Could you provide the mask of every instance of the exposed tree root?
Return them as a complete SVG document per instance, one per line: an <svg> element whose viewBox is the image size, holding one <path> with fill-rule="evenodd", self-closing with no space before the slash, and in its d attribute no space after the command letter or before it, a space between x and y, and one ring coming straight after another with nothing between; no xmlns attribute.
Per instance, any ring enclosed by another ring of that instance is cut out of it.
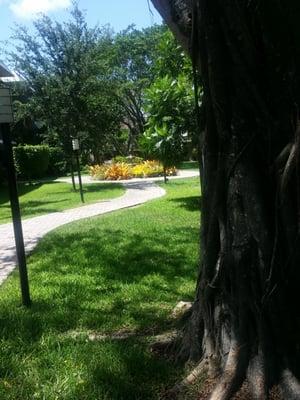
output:
<svg viewBox="0 0 300 400"><path fill-rule="evenodd" d="M251 390L253 400L263 400L267 399L268 395L266 378L265 371L264 358L261 353L253 357L250 361L248 368L247 377Z"/></svg>
<svg viewBox="0 0 300 400"><path fill-rule="evenodd" d="M198 379L199 378L205 375L208 369L208 361L203 359L189 374L186 378L179 382L175 385L166 393L164 397L167 399L173 399L173 400L178 398L178 396L188 390L189 386L195 383Z"/></svg>
<svg viewBox="0 0 300 400"><path fill-rule="evenodd" d="M289 369L285 369L282 374L281 383L280 381L280 386L282 393L283 398L289 400L299 400L300 398L300 386L299 382Z"/></svg>
<svg viewBox="0 0 300 400"><path fill-rule="evenodd" d="M230 351L228 355L224 371L217 385L210 396L210 400L229 400L232 396L241 386L243 382L245 375L244 356L243 357L244 348L237 343L233 343L231 347Z"/></svg>
<svg viewBox="0 0 300 400"><path fill-rule="evenodd" d="M176 350L175 350L182 338L181 336L181 332L174 330L175 331L166 332L162 334L154 336L151 341L150 350L153 353L159 356L163 356L169 358L175 359Z"/></svg>

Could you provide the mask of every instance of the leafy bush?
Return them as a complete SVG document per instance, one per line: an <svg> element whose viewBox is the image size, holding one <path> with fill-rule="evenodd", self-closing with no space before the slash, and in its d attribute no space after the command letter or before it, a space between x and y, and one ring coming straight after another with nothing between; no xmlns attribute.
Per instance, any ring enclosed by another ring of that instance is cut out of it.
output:
<svg viewBox="0 0 300 400"><path fill-rule="evenodd" d="M132 177L131 172L131 167L129 164L123 163L116 163L109 165L106 171L105 175L105 179L110 180L130 179Z"/></svg>
<svg viewBox="0 0 300 400"><path fill-rule="evenodd" d="M47 173L50 176L56 176L64 174L67 170L67 163L65 155L62 149L55 147L49 147L49 164L48 168Z"/></svg>
<svg viewBox="0 0 300 400"><path fill-rule="evenodd" d="M96 179L104 180L106 176L106 172L108 168L108 165L102 164L100 165L98 165L90 166L89 171L91 176Z"/></svg>
<svg viewBox="0 0 300 400"><path fill-rule="evenodd" d="M142 163L137 165L132 168L132 172L135 177L148 177L159 176L163 174L163 167L159 162L155 161L149 161L147 160Z"/></svg>
<svg viewBox="0 0 300 400"><path fill-rule="evenodd" d="M13 148L16 167L17 172L20 177L28 179L35 178L40 178L45 176L48 169L50 157L50 153L49 146L45 145L20 145Z"/></svg>
<svg viewBox="0 0 300 400"><path fill-rule="evenodd" d="M155 161L150 161L148 160L133 166L134 165L123 163L116 163L108 165L107 164L97 165L90 167L90 174L93 178L97 179L106 180L112 180L129 179L133 177L144 178L148 177L163 176L163 166L159 162ZM176 175L176 171L175 167L171 167L166 170L167 176Z"/></svg>
<svg viewBox="0 0 300 400"><path fill-rule="evenodd" d="M167 75L156 79L152 85L145 91L145 109L148 115L146 130L140 140L140 145L147 157L153 157L161 162L166 167L172 166L182 160L185 152L189 152L196 129L195 124L193 87L188 76L182 73L178 75L175 80L172 76Z"/></svg>
<svg viewBox="0 0 300 400"><path fill-rule="evenodd" d="M92 177L96 179L107 180L112 180L129 179L132 177L131 172L131 167L129 164L121 163L114 163L112 164L104 164L92 166L90 168L90 173Z"/></svg>

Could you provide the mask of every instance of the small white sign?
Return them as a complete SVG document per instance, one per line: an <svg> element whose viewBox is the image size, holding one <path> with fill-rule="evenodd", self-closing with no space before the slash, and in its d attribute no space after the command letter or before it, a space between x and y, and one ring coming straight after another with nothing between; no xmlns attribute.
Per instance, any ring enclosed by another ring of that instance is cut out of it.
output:
<svg viewBox="0 0 300 400"><path fill-rule="evenodd" d="M77 138L73 138L75 139L72 139L72 146L74 151L75 151L79 150L80 146L79 145L79 140Z"/></svg>
<svg viewBox="0 0 300 400"><path fill-rule="evenodd" d="M13 121L12 103L11 96L11 92L9 88L4 87L0 87L0 123L12 123Z"/></svg>

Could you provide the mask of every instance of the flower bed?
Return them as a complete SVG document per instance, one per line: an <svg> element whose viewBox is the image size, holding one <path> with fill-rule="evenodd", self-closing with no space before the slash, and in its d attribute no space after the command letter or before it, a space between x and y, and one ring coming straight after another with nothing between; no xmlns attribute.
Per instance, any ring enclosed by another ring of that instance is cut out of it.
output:
<svg viewBox="0 0 300 400"><path fill-rule="evenodd" d="M123 162L118 162L110 164L106 164L96 165L90 167L90 174L94 179L107 180L125 180L133 178L142 178L163 176L163 167L160 163L156 161L147 160L142 162L135 165L130 164ZM177 172L175 167L170 167L172 168L168 168L166 172L168 176L174 176Z"/></svg>

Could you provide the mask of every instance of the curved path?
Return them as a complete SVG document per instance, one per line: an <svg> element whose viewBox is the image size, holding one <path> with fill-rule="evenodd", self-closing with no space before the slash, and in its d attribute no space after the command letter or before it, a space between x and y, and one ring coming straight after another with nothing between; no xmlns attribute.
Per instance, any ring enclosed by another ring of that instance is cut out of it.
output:
<svg viewBox="0 0 300 400"><path fill-rule="evenodd" d="M32 251L42 237L50 231L58 227L81 219L95 216L121 209L132 207L162 196L165 194L165 190L155 184L153 181L162 180L162 178L153 178L149 179L138 179L121 182L125 187L126 191L123 196L111 200L101 201L87 205L59 212L52 213L23 220L22 222L25 248L27 254ZM0 285L16 267L17 261L14 236L12 223L9 223L0 225ZM185 178L199 175L198 171L182 171L178 176L169 178L172 179ZM88 177L83 178L84 183L99 182L99 181L92 180ZM72 183L69 177L64 179L58 180Z"/></svg>
<svg viewBox="0 0 300 400"><path fill-rule="evenodd" d="M95 183L121 183L126 184L130 182L131 183L137 183L150 182L163 181L163 177L140 178L133 178L129 180L119 180L115 181L99 180L91 178L91 176L87 175L83 175L82 178L82 182L86 184ZM178 170L176 176L172 176L168 177L168 180L187 178L199 176L199 170L195 169L191 169L187 170ZM69 177L62 177L64 178L59 178L55 180L61 182L71 183L71 178ZM78 183L77 177L75 177L76 183Z"/></svg>
<svg viewBox="0 0 300 400"><path fill-rule="evenodd" d="M26 219L22 222L26 254L31 252L38 242L45 234L54 229L65 224L82 219L106 213L125 208L132 207L162 196L165 194L165 190L150 182L145 182L141 183L126 183L124 185L127 190L123 196L110 200L102 201L88 205L36 217ZM14 234L12 223L0 225L0 285L14 269L17 263Z"/></svg>

